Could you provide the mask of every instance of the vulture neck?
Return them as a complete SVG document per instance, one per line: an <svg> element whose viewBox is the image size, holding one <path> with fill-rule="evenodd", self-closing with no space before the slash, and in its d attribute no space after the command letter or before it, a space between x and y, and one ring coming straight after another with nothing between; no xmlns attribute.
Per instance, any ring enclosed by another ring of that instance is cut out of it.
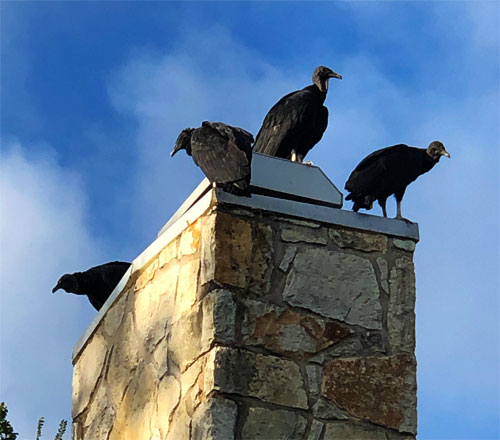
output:
<svg viewBox="0 0 500 440"><path fill-rule="evenodd" d="M307 87L312 89L321 101L321 103L324 103L325 100L327 95L328 86L327 84L324 92L321 88L317 83L315 83L309 87ZM329 82L325 83L328 84L328 83Z"/></svg>

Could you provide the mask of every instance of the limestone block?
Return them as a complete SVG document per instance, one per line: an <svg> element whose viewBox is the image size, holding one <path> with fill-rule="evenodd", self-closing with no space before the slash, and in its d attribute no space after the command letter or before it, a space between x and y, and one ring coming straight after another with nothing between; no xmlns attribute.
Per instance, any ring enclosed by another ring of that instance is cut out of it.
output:
<svg viewBox="0 0 500 440"><path fill-rule="evenodd" d="M235 402L225 399L210 399L198 407L192 419L191 436L191 440L232 440L235 436L235 428L237 412L237 406Z"/></svg>
<svg viewBox="0 0 500 440"><path fill-rule="evenodd" d="M336 245L342 248L346 248L358 250L364 252L378 252L387 253L387 238L385 235L368 233L344 229L329 229L329 236Z"/></svg>
<svg viewBox="0 0 500 440"><path fill-rule="evenodd" d="M202 347L209 347L214 340L224 343L233 342L235 337L236 313L236 305L233 300L232 293L226 290L218 289L211 292L204 298L202 303L203 311L202 338Z"/></svg>
<svg viewBox="0 0 500 440"><path fill-rule="evenodd" d="M287 277L284 293L284 300L292 305L309 309L324 316L369 328L380 329L382 325L382 311L379 299L379 290L374 270L369 260L355 255L330 251L324 248L310 248L296 254L293 266Z"/></svg>
<svg viewBox="0 0 500 440"><path fill-rule="evenodd" d="M306 367L307 384L308 384L309 397L315 400L319 396L321 387L321 383L322 367L316 364L307 364Z"/></svg>
<svg viewBox="0 0 500 440"><path fill-rule="evenodd" d="M316 420L313 420L311 426L311 427L307 440L318 440L320 439L324 429L324 424Z"/></svg>
<svg viewBox="0 0 500 440"><path fill-rule="evenodd" d="M279 269L284 272L285 272L289 269L290 264L295 256L297 250L297 246L288 246L285 251L285 253L281 262L279 265Z"/></svg>
<svg viewBox="0 0 500 440"><path fill-rule="evenodd" d="M273 352L301 358L319 351L339 341L350 333L347 327L335 322L319 318L311 314L301 314L285 308L252 300L245 300L245 313L242 328L242 336L245 343L251 345L260 345Z"/></svg>
<svg viewBox="0 0 500 440"><path fill-rule="evenodd" d="M410 240L405 240L393 238L393 245L397 248L405 251L412 252L415 250L416 244L414 241Z"/></svg>
<svg viewBox="0 0 500 440"><path fill-rule="evenodd" d="M210 347L202 347L202 327L203 317L201 304L197 304L190 312L185 314L182 318L173 323L168 344L170 354L172 362L179 366L181 372L198 357Z"/></svg>
<svg viewBox="0 0 500 440"><path fill-rule="evenodd" d="M228 214L219 212L206 220L202 231L202 253L201 284L214 280L218 282L241 288L250 288L258 292L267 292L270 286L272 247L271 248L272 230L268 226L251 222Z"/></svg>
<svg viewBox="0 0 500 440"><path fill-rule="evenodd" d="M247 440L294 439L298 440L303 438L307 427L307 420L302 416L294 412L282 410L270 410L266 408L258 408L250 407L247 418L243 426L242 433L242 439Z"/></svg>
<svg viewBox="0 0 500 440"><path fill-rule="evenodd" d="M390 294L388 310L387 323L389 334L389 342L392 349L399 351L414 352L415 348L415 278L413 262L409 257L402 257L395 260L395 265L391 271L389 280L390 290Z"/></svg>
<svg viewBox="0 0 500 440"><path fill-rule="evenodd" d="M383 290L387 293L389 293L388 279L389 275L388 269L388 265L387 261L383 258L379 256L376 260L378 268L379 268L381 279L381 286Z"/></svg>
<svg viewBox="0 0 500 440"><path fill-rule="evenodd" d="M87 344L84 350L78 359L74 367L73 380L73 396L72 415L74 419L86 408L95 389L98 381L102 374L104 369L107 352L107 345L103 336L98 331Z"/></svg>
<svg viewBox="0 0 500 440"><path fill-rule="evenodd" d="M108 394L105 386L100 386L94 396L92 404L86 416L84 426L85 439L102 440L106 440L112 428L115 417L115 411L112 403L112 399L108 397Z"/></svg>
<svg viewBox="0 0 500 440"><path fill-rule="evenodd" d="M201 236L201 219L199 219L183 231L180 240L178 251L178 258L180 258L184 255L191 255L197 252L200 246Z"/></svg>
<svg viewBox="0 0 500 440"><path fill-rule="evenodd" d="M319 398L315 403L312 409L314 417L327 420L346 420L349 418L347 412L343 411L336 405L332 402L324 398Z"/></svg>
<svg viewBox="0 0 500 440"><path fill-rule="evenodd" d="M324 440L387 440L386 433L384 429L372 426L350 423L343 423L340 422L336 423L327 423L325 433Z"/></svg>
<svg viewBox="0 0 500 440"><path fill-rule="evenodd" d="M191 425L191 421L192 417L188 414L185 403L181 401L179 405L176 408L174 414L172 418L170 428L165 440L190 440Z"/></svg>
<svg viewBox="0 0 500 440"><path fill-rule="evenodd" d="M182 314L190 310L195 303L197 299L198 275L199 273L200 263L198 259L193 259L181 265L179 273L175 303L174 319L179 319Z"/></svg>
<svg viewBox="0 0 500 440"><path fill-rule="evenodd" d="M143 288L154 276L155 273L158 268L158 259L155 259L149 264L137 279L135 283L135 290L139 290Z"/></svg>
<svg viewBox="0 0 500 440"><path fill-rule="evenodd" d="M140 366L131 379L130 384L126 391L121 405L117 407L115 421L110 435L108 440L151 439L151 421L153 417L155 409L155 400L153 397L156 390L157 374L152 364L148 364L144 366Z"/></svg>
<svg viewBox="0 0 500 440"><path fill-rule="evenodd" d="M105 316L103 319L103 327L104 331L108 337L112 337L122 322L126 309L129 293L129 291L121 293L119 297L107 311Z"/></svg>
<svg viewBox="0 0 500 440"><path fill-rule="evenodd" d="M166 335L154 348L153 353L153 357L155 364L155 366L158 372L159 377L163 377L165 375L169 372L168 359L168 341Z"/></svg>
<svg viewBox="0 0 500 440"><path fill-rule="evenodd" d="M185 405L186 410L189 416L192 416L194 412L201 402L203 398L204 392L203 386L204 384L204 372L207 361L208 355L204 355L198 359L190 366L187 369L181 376L181 398Z"/></svg>
<svg viewBox="0 0 500 440"><path fill-rule="evenodd" d="M272 255L273 251L272 240L272 228L266 225L252 222L252 255L249 261L248 271L249 281L248 288L256 293L265 294L270 290L271 285L272 263Z"/></svg>
<svg viewBox="0 0 500 440"><path fill-rule="evenodd" d="M294 227L292 228L285 228L281 230L281 240L285 242L289 242L296 243L300 242L311 243L326 245L327 241L327 234L326 229L313 229L298 227Z"/></svg>
<svg viewBox="0 0 500 440"><path fill-rule="evenodd" d="M164 376L159 382L156 394L156 405L151 422L152 431L160 438L165 438L169 430L169 425L170 417L180 400L180 386L178 381L172 376ZM155 397L153 393L152 393L151 397Z"/></svg>
<svg viewBox="0 0 500 440"><path fill-rule="evenodd" d="M416 433L416 363L414 357L405 353L393 357L349 358L330 361L325 364L323 372L322 394L327 398L349 413L359 418L366 419L374 423L404 432Z"/></svg>
<svg viewBox="0 0 500 440"><path fill-rule="evenodd" d="M109 366L106 375L106 381L110 386L110 390L116 407L120 406L126 389L133 377L133 372L137 369L142 357L142 343L137 336L134 323L132 312L128 312L123 323L118 330L116 336L116 340L120 342L115 344L111 351Z"/></svg>
<svg viewBox="0 0 500 440"><path fill-rule="evenodd" d="M247 284L247 278L250 261L252 257L252 229L251 222L220 212L213 216L213 226L210 224L203 228L202 247L203 261L201 281L202 284L210 280L214 280L237 287L245 288Z"/></svg>
<svg viewBox="0 0 500 440"><path fill-rule="evenodd" d="M222 347L216 347L210 353L205 374L204 390L206 394L213 390L259 398L263 401L296 408L307 408L307 399L304 382L299 367L295 362L272 356L267 356L246 351Z"/></svg>
<svg viewBox="0 0 500 440"><path fill-rule="evenodd" d="M177 257L178 240L175 240L170 243L160 252L158 260L159 260L159 269L163 268L166 264L168 264Z"/></svg>

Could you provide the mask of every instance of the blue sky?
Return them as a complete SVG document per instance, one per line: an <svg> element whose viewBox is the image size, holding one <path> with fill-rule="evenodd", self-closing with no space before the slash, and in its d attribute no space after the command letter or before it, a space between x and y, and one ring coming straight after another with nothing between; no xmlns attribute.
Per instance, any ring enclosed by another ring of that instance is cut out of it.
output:
<svg viewBox="0 0 500 440"><path fill-rule="evenodd" d="M423 147L436 138L443 141L451 155L407 189L402 214L419 223L421 238L415 256L417 279L417 332L419 439L488 439L499 438L499 2L480 2L12 2L0 3L1 22L0 309L0 400L5 400L20 440L33 438L37 417L46 416L46 435L55 431L60 418L71 419L71 348L96 314L83 297L49 294L59 275L117 259L132 261L154 238L157 232L203 177L187 156L168 157L178 133L187 126L198 126L202 120L223 121L257 133L265 113L284 94L308 85L314 67L323 63L343 75L343 81L332 81L326 103L330 110L329 128L308 158L321 167L340 189L359 160L375 149L400 142ZM395 215L395 201L388 202L389 215Z"/></svg>

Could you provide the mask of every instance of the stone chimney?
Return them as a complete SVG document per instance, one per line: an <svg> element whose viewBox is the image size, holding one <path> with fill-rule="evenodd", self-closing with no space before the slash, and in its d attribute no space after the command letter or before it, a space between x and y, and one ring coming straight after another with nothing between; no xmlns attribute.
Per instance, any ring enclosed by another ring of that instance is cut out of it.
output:
<svg viewBox="0 0 500 440"><path fill-rule="evenodd" d="M255 193L251 198L233 196L203 181L162 230L156 240L137 258L73 351L73 440L118 440L343 439L415 439L416 433L415 282L412 256L418 236L418 225L341 210L342 195L318 168L262 156L254 155L253 182Z"/></svg>

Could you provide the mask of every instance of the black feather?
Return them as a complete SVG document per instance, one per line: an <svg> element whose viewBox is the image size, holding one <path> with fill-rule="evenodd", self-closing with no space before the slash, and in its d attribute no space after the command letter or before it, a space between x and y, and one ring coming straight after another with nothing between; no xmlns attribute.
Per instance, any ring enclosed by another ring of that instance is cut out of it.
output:
<svg viewBox="0 0 500 440"><path fill-rule="evenodd" d="M313 74L313 84L302 89L291 93L283 97L273 106L264 119L261 129L257 135L254 147L255 152L283 158L290 159L292 151L296 151L300 162L305 156L321 139L328 123L328 109L323 105L327 94L328 84L328 79L332 77L340 78L342 76L323 66L319 66Z"/></svg>
<svg viewBox="0 0 500 440"><path fill-rule="evenodd" d="M66 274L62 276L52 291L53 292L59 289L62 289L69 293L74 293L80 295L86 295L96 310L100 310L116 286L132 263L115 261L90 268L84 272L78 272L70 274Z"/></svg>
<svg viewBox="0 0 500 440"><path fill-rule="evenodd" d="M254 140L252 134L243 129L230 126L220 122L213 122L203 121L201 128L183 130L179 136L174 149L172 155L180 149L185 149L188 154L192 156L195 164L199 166L210 182L218 184L225 190L240 195L250 195L249 188L251 176L252 144Z"/></svg>
<svg viewBox="0 0 500 440"><path fill-rule="evenodd" d="M399 204L403 198L407 186L421 175L432 169L442 155L449 156L441 142L433 141L427 149L412 147L402 144L392 146L375 151L362 160L353 171L345 185L345 189L350 192L345 198L354 202L352 210L357 211L362 208L371 209L374 201L378 200L381 206L385 209L385 201L390 196L394 194Z"/></svg>

